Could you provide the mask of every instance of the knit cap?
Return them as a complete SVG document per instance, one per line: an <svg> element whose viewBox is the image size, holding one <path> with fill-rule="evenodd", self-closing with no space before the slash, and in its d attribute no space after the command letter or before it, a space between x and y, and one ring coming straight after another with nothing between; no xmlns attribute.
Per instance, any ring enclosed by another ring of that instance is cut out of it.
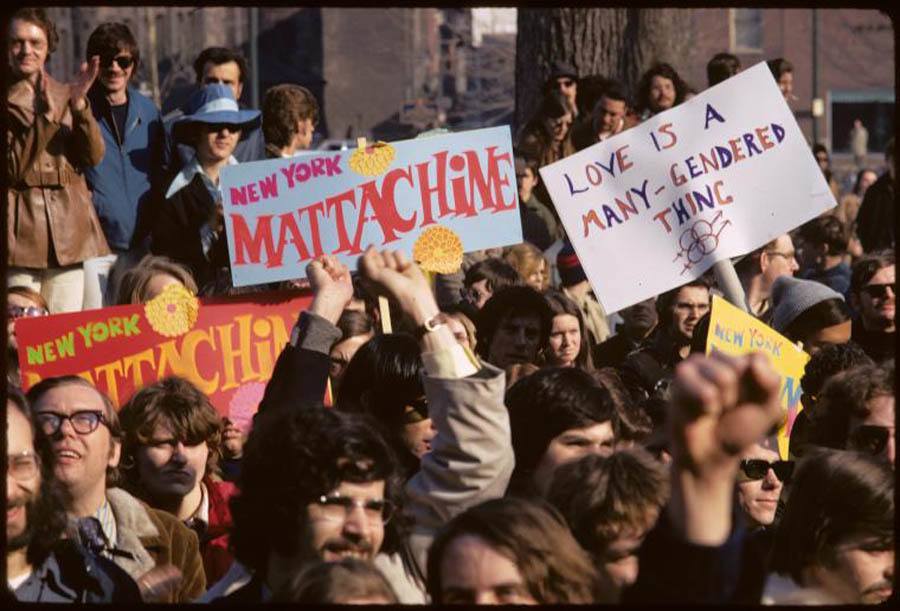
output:
<svg viewBox="0 0 900 611"><path fill-rule="evenodd" d="M799 316L808 309L822 302L833 299L845 300L842 295L820 282L795 278L791 276L780 276L773 284L771 292L773 312L772 325L775 330L781 333Z"/></svg>
<svg viewBox="0 0 900 611"><path fill-rule="evenodd" d="M588 279L581 265L578 257L574 249L570 243L566 242L564 246L559 252L557 256L557 270L559 274L562 286L567 287L575 285Z"/></svg>

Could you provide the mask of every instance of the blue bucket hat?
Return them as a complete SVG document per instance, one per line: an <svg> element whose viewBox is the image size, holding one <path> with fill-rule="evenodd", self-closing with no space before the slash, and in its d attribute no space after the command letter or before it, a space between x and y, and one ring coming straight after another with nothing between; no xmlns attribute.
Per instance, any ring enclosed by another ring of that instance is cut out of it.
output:
<svg viewBox="0 0 900 611"><path fill-rule="evenodd" d="M205 86L194 93L189 100L185 109L185 115L176 120L173 126L173 136L176 142L184 144L193 145L187 139L190 135L190 127L196 123L213 124L232 124L241 129L241 139L245 138L249 131L257 127L260 122L260 110L244 110L240 109L234 97L232 89L227 85L216 83Z"/></svg>

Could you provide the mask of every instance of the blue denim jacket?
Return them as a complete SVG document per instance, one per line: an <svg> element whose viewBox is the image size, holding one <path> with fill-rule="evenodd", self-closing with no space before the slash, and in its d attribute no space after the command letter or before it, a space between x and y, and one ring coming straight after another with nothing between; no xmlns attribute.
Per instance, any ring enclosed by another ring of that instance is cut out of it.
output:
<svg viewBox="0 0 900 611"><path fill-rule="evenodd" d="M166 135L160 113L152 101L129 85L128 92L128 108L122 146L118 142L110 111L102 87L95 85L89 93L92 110L99 125L105 146L105 154L100 164L87 170L85 174L102 227L111 249L122 251L139 245L148 237L154 210L159 201L158 196L168 165Z"/></svg>

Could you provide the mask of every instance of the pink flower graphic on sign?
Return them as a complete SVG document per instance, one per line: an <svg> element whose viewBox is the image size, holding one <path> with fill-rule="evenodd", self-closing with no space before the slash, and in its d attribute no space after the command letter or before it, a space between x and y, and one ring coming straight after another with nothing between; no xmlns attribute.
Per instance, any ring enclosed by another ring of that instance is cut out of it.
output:
<svg viewBox="0 0 900 611"><path fill-rule="evenodd" d="M244 434L248 433L251 427L253 418L263 397L265 388L265 384L260 382L254 382L242 385L234 393L229 403L229 412L228 417Z"/></svg>

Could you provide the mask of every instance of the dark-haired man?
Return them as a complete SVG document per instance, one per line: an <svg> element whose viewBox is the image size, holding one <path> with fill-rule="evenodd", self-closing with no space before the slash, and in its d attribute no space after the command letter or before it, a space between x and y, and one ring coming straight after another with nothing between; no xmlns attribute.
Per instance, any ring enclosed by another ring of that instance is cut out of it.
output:
<svg viewBox="0 0 900 611"><path fill-rule="evenodd" d="M851 303L859 316L853 323L852 337L875 361L880 362L895 356L895 305L896 297L895 254L890 249L869 254L861 258L853 265L851 279Z"/></svg>
<svg viewBox="0 0 900 611"><path fill-rule="evenodd" d="M200 88L210 84L223 84L231 88L235 100L239 101L245 84L249 76L246 60L239 52L223 47L208 47L199 54L193 65L196 77L196 84ZM261 127L257 126L242 136L232 155L239 162L255 161L266 158L264 134ZM176 144L177 156L172 158L173 172L188 163L195 153L192 148L183 144ZM185 114L185 109L179 108L165 116L167 134L171 134L172 127L176 119Z"/></svg>
<svg viewBox="0 0 900 611"><path fill-rule="evenodd" d="M552 311L542 295L530 287L524 286L511 286L500 290L488 299L481 311L476 324L477 332L477 341L476 346L479 356L495 366L504 369L514 364L527 363L536 364L540 350L547 345L552 321Z"/></svg>
<svg viewBox="0 0 900 611"><path fill-rule="evenodd" d="M592 130L597 142L605 140L623 131L626 127L626 117L628 109L628 98L623 86L617 82L610 82L604 89L601 96L595 105L592 112Z"/></svg>
<svg viewBox="0 0 900 611"><path fill-rule="evenodd" d="M804 460L793 479L791 493L776 536L772 557L772 573L767 580L762 602L769 604L875 604L889 601L894 589L894 474L885 462L859 453L840 451L823 451Z"/></svg>
<svg viewBox="0 0 900 611"><path fill-rule="evenodd" d="M715 55L708 63L706 68L708 80L708 86L711 87L737 74L741 69L741 62L735 55L723 52Z"/></svg>
<svg viewBox="0 0 900 611"><path fill-rule="evenodd" d="M700 320L710 309L710 285L703 277L660 295L656 305L659 316L659 326L645 341L643 346L626 357L623 367L623 380L635 399L641 401L657 393L663 393L674 372L675 366L688 356L695 328Z"/></svg>
<svg viewBox="0 0 900 611"><path fill-rule="evenodd" d="M124 571L107 559L89 554L71 538L63 538L66 525L66 517L53 476L55 460L46 440L39 437L31 421L30 407L17 389L8 387L6 409L7 452L6 575L8 590L16 600L30 602L130 603L142 601L137 585Z"/></svg>
<svg viewBox="0 0 900 611"><path fill-rule="evenodd" d="M842 295L845 300L849 299L851 272L850 266L844 261L847 252L848 238L844 224L837 217L828 215L814 219L802 227L801 232L803 239L804 267L798 275L802 278L819 282L831 288Z"/></svg>
<svg viewBox="0 0 900 611"><path fill-rule="evenodd" d="M112 303L117 292L116 279L136 264L147 252L154 194L161 188L167 164L166 138L162 118L154 103L131 84L140 62L140 55L135 38L126 24L107 21L92 32L87 42L86 57L99 56L101 69L97 80L88 93L92 111L98 123L106 148L101 164L85 169L85 177L92 192L92 200L112 254L85 262L85 296L84 309L96 309Z"/></svg>
<svg viewBox="0 0 900 611"><path fill-rule="evenodd" d="M521 284L521 280L516 270L503 260L497 257L488 257L472 265L467 271L463 282L465 301L477 310L481 310L494 293L506 287Z"/></svg>
<svg viewBox="0 0 900 611"><path fill-rule="evenodd" d="M867 252L872 252L884 249L894 249L896 232L895 212L896 202L896 172L894 162L894 138L887 143L884 153L886 170L866 191L856 219L857 225L857 234L863 249Z"/></svg>
<svg viewBox="0 0 900 611"><path fill-rule="evenodd" d="M613 400L608 390L598 385L589 374L577 368L545 368L521 379L511 386L506 395L506 402L510 415L513 449L515 453L515 468L509 490L521 496L545 495L550 486L554 472L562 465L577 460L587 454L610 455L616 446L614 420L616 412Z"/></svg>
<svg viewBox="0 0 900 611"><path fill-rule="evenodd" d="M628 354L640 347L640 343L646 339L655 329L659 320L659 315L656 309L656 298L652 297L623 309L618 313L624 322L616 327L616 334L596 346L593 350L593 362L597 368L609 366L620 368Z"/></svg>

